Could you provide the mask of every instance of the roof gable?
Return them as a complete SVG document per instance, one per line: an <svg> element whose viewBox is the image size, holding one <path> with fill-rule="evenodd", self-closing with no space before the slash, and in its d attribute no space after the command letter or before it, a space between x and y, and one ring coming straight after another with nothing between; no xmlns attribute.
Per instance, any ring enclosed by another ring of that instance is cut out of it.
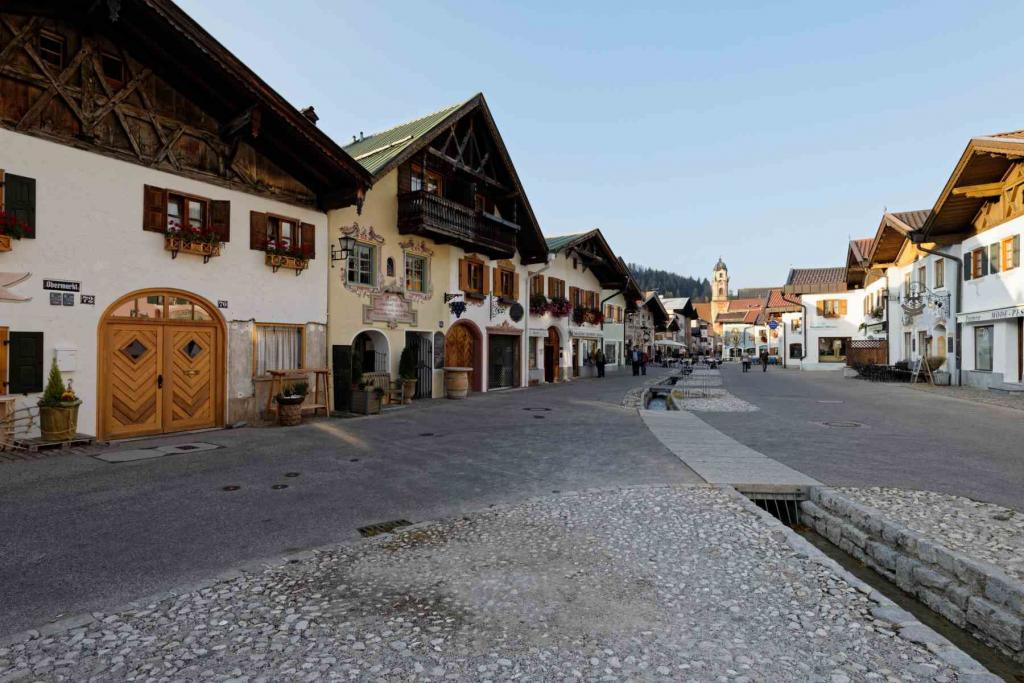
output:
<svg viewBox="0 0 1024 683"><path fill-rule="evenodd" d="M786 284L782 291L788 294L800 294L838 292L847 291L846 267L827 267L823 268L816 268L790 269Z"/></svg>
<svg viewBox="0 0 1024 683"><path fill-rule="evenodd" d="M623 288L630 272L612 250L598 228L586 232L554 237L546 239L547 249L553 253L565 253L566 257L578 258L586 269L590 269L598 278L602 287L609 289Z"/></svg>

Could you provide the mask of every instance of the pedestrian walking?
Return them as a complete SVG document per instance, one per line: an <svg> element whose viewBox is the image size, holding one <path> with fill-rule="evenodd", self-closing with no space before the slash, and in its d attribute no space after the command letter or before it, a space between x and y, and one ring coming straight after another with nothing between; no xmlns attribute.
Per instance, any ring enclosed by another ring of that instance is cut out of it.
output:
<svg viewBox="0 0 1024 683"><path fill-rule="evenodd" d="M645 350L641 355L641 371L642 375L646 376L647 372L647 366L649 362L649 356Z"/></svg>
<svg viewBox="0 0 1024 683"><path fill-rule="evenodd" d="M605 377L605 370L606 360L605 355L602 349L599 347L594 355L594 359L597 369L597 376L601 378Z"/></svg>
<svg viewBox="0 0 1024 683"><path fill-rule="evenodd" d="M751 359L749 354L744 353L741 358L742 366L742 372L747 373L751 368Z"/></svg>
<svg viewBox="0 0 1024 683"><path fill-rule="evenodd" d="M760 362L762 366L762 371L766 373L769 362L769 355L767 349L760 351Z"/></svg>
<svg viewBox="0 0 1024 683"><path fill-rule="evenodd" d="M631 353L631 358L632 372L633 376L639 376L640 372L640 363L641 359L639 347L638 346L634 346Z"/></svg>

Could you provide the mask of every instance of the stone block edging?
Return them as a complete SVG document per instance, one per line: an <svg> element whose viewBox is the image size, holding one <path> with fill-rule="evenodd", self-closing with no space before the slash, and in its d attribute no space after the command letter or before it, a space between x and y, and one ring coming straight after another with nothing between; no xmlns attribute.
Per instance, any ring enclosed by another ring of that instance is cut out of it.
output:
<svg viewBox="0 0 1024 683"><path fill-rule="evenodd" d="M1024 582L1009 576L996 565L979 561L948 548L939 541L897 523L878 510L848 498L828 487L810 487L808 500L801 503L802 521L820 534L959 627L965 628L1017 661L1024 663Z"/></svg>

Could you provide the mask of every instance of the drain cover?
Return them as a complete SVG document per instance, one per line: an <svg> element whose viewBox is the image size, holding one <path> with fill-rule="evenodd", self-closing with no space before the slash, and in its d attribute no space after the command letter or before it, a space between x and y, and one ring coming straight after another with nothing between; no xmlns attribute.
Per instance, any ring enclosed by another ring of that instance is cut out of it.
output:
<svg viewBox="0 0 1024 683"><path fill-rule="evenodd" d="M421 437L428 437L435 436L435 433L431 432L426 432L418 434Z"/></svg>
<svg viewBox="0 0 1024 683"><path fill-rule="evenodd" d="M545 419L545 416L541 415L534 415L533 417L536 419Z"/></svg>
<svg viewBox="0 0 1024 683"><path fill-rule="evenodd" d="M240 486L236 485L229 485L222 487L223 492L224 491L235 491L240 489Z"/></svg>
<svg viewBox="0 0 1024 683"><path fill-rule="evenodd" d="M863 423L852 421L827 421L818 423L819 424L826 427L841 428L853 428L864 427Z"/></svg>
<svg viewBox="0 0 1024 683"><path fill-rule="evenodd" d="M841 404L845 402L842 400L818 400L817 403L822 404Z"/></svg>
<svg viewBox="0 0 1024 683"><path fill-rule="evenodd" d="M348 461L352 462L357 462L360 460L357 458L353 458Z"/></svg>
<svg viewBox="0 0 1024 683"><path fill-rule="evenodd" d="M358 528L358 532L364 537L370 537L391 532L398 528L409 526L413 523L403 519L404 520L396 520L374 524Z"/></svg>
<svg viewBox="0 0 1024 683"><path fill-rule="evenodd" d="M538 412L550 412L552 408L542 407L525 407L521 409L525 411Z"/></svg>
<svg viewBox="0 0 1024 683"><path fill-rule="evenodd" d="M286 477L292 478L300 476L300 473L296 472L289 472L284 474L285 478Z"/></svg>
<svg viewBox="0 0 1024 683"><path fill-rule="evenodd" d="M274 490L279 490L288 488L288 485L284 484L275 484L270 487Z"/></svg>

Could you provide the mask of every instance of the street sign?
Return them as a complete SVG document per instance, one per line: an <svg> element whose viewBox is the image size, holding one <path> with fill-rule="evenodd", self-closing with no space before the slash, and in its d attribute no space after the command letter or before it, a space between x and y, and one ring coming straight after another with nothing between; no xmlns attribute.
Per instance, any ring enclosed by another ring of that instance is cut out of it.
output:
<svg viewBox="0 0 1024 683"><path fill-rule="evenodd" d="M778 321L773 319L768 322L768 328L774 331L780 326L779 325Z"/></svg>

